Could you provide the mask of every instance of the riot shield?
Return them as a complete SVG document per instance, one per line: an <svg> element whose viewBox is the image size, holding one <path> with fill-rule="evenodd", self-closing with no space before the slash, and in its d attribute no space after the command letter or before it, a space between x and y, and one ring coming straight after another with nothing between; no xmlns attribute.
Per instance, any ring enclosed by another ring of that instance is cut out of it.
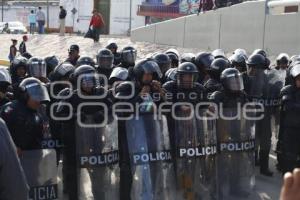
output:
<svg viewBox="0 0 300 200"><path fill-rule="evenodd" d="M249 73L250 74L245 74L244 79L245 92L246 92L250 100L254 102L258 101L263 95L263 91L265 82L266 80L266 76L263 69L256 69L247 73Z"/></svg>
<svg viewBox="0 0 300 200"><path fill-rule="evenodd" d="M191 114L191 110L185 111L178 109L176 113L177 119L174 119L174 127L176 158L176 180L178 193L177 199L182 200L217 199L217 179L216 162L217 144L216 135L215 120L207 119L206 110L197 111L199 114ZM186 117L191 115L190 120Z"/></svg>
<svg viewBox="0 0 300 200"><path fill-rule="evenodd" d="M61 135L59 135L56 133L52 133L53 130L56 130L52 127L50 127L50 119L47 114L47 106L45 105L41 105L38 111L39 114L43 122L43 139L41 143L41 148L44 149L56 149L58 161L59 161L60 157L60 150L63 146L61 138Z"/></svg>
<svg viewBox="0 0 300 200"><path fill-rule="evenodd" d="M58 199L57 175L56 154L55 150L51 149L42 149L38 150L30 150L22 151L20 155L20 161L23 168L29 187L30 185L29 200L47 200Z"/></svg>
<svg viewBox="0 0 300 200"><path fill-rule="evenodd" d="M263 98L264 96L265 115L268 121L269 126L272 127L270 131L275 133L276 137L277 137L279 132L280 112L280 107L281 103L280 92L282 88L283 88L285 84L286 72L285 70L281 70L271 69L272 70L267 70L265 71L267 80L265 85Z"/></svg>
<svg viewBox="0 0 300 200"><path fill-rule="evenodd" d="M166 117L164 116L159 120L150 114L148 115L145 114L126 121L126 131L132 176L131 191L131 200L137 200L176 199L176 192L174 174L174 166L172 162L172 158L170 145L169 134Z"/></svg>
<svg viewBox="0 0 300 200"><path fill-rule="evenodd" d="M91 115L85 115L85 119L81 119L83 124L79 124L77 119L76 130L76 154L77 158L78 190L79 199L83 200L85 199L104 200L119 199L119 174L120 172L118 163L119 159L118 148L118 129L116 120L111 121L105 125L100 125L95 122L95 116Z"/></svg>
<svg viewBox="0 0 300 200"><path fill-rule="evenodd" d="M251 194L255 184L255 154L254 156L255 148L255 122L246 118L243 114L239 114L238 109L224 108L220 116L217 121L217 135L219 152L217 161L218 169L218 177L223 177L218 180L219 199L240 199L248 197ZM256 116L254 112L252 116ZM252 115L248 113L247 116Z"/></svg>

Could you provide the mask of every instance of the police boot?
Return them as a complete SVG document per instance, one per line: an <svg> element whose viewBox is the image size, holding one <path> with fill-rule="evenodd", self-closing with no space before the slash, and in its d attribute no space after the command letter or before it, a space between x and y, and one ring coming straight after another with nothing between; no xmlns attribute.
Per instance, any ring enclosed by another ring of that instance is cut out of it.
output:
<svg viewBox="0 0 300 200"><path fill-rule="evenodd" d="M260 167L260 172L262 175L269 176L269 177L273 176L273 172L271 170L270 172L269 165L269 152L267 151L260 151L259 155Z"/></svg>

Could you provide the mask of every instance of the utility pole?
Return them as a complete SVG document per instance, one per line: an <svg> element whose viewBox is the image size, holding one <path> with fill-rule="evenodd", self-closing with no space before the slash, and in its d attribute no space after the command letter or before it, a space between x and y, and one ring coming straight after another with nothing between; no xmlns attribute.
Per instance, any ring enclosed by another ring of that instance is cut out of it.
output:
<svg viewBox="0 0 300 200"><path fill-rule="evenodd" d="M47 0L47 28L49 31L49 0Z"/></svg>
<svg viewBox="0 0 300 200"><path fill-rule="evenodd" d="M3 23L4 21L4 0L2 0L2 10L1 8L2 12L2 19L1 17Z"/></svg>
<svg viewBox="0 0 300 200"><path fill-rule="evenodd" d="M132 17L132 0L130 0L130 8L129 21L129 25L128 36L132 35L131 34L131 29L132 25L131 21Z"/></svg>

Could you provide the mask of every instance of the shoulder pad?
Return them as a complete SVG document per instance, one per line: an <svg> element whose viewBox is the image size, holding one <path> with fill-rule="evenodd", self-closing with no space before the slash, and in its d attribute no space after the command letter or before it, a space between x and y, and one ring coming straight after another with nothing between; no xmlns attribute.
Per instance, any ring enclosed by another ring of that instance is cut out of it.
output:
<svg viewBox="0 0 300 200"><path fill-rule="evenodd" d="M131 86L132 88L133 82L129 81L124 81L122 82L119 84L118 84L116 88L120 88L118 89L123 88L121 89L126 88L128 88L126 87Z"/></svg>
<svg viewBox="0 0 300 200"><path fill-rule="evenodd" d="M5 104L2 109L3 112L7 114L11 113L14 109L13 107L13 103L12 102L8 102L10 103Z"/></svg>
<svg viewBox="0 0 300 200"><path fill-rule="evenodd" d="M218 103L222 102L223 97L224 97L222 92L218 91L216 91L210 95L209 99L211 102Z"/></svg>
<svg viewBox="0 0 300 200"><path fill-rule="evenodd" d="M205 87L201 84L197 82L194 84L194 87L198 89L198 90L202 90L205 91Z"/></svg>
<svg viewBox="0 0 300 200"><path fill-rule="evenodd" d="M162 85L162 88L168 91L172 91L174 87L176 84L176 82L174 81L169 81L165 83Z"/></svg>
<svg viewBox="0 0 300 200"><path fill-rule="evenodd" d="M73 92L70 88L66 88L62 90L58 93L57 97L60 97L60 99L67 99L64 97L70 96L74 93Z"/></svg>
<svg viewBox="0 0 300 200"><path fill-rule="evenodd" d="M292 85L288 85L284 87L283 87L280 92L280 97L281 97L283 101L290 100L292 98L292 94L294 89Z"/></svg>
<svg viewBox="0 0 300 200"><path fill-rule="evenodd" d="M127 81L120 83L115 89L116 97L119 97L130 96L135 89L133 82Z"/></svg>

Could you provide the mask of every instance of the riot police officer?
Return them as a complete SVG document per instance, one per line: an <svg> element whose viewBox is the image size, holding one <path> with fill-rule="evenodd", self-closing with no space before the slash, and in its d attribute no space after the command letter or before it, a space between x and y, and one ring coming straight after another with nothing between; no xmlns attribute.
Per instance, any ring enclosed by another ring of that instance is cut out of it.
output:
<svg viewBox="0 0 300 200"><path fill-rule="evenodd" d="M51 74L51 73L59 63L59 61L57 57L55 56L49 56L45 58L46 65L47 69L47 76L48 78Z"/></svg>
<svg viewBox="0 0 300 200"><path fill-rule="evenodd" d="M43 122L40 115L37 111L42 104L50 101L48 93L45 85L35 78L25 78L20 84L18 88L17 95L17 100L5 105L1 112L1 116L6 123L9 129L13 139L19 151L31 149L37 149L41 148L41 143L43 136Z"/></svg>
<svg viewBox="0 0 300 200"><path fill-rule="evenodd" d="M177 68L173 68L169 69L166 73L165 72L166 82L171 81L176 81L177 72Z"/></svg>
<svg viewBox="0 0 300 200"><path fill-rule="evenodd" d="M113 53L114 57L114 63L113 63L115 66L120 64L121 62L121 54L117 51L118 49L118 45L114 42L111 43L106 46L107 50L108 49Z"/></svg>
<svg viewBox="0 0 300 200"><path fill-rule="evenodd" d="M84 65L88 65L94 67L96 67L96 64L94 60L92 60L94 59L88 56L80 56L78 60L77 61L75 66L78 67Z"/></svg>
<svg viewBox="0 0 300 200"><path fill-rule="evenodd" d="M108 49L100 49L98 52L96 57L97 61L97 69L98 73L104 75L107 79L108 80L112 72L114 60L114 56L112 52Z"/></svg>
<svg viewBox="0 0 300 200"><path fill-rule="evenodd" d="M50 198L58 198L57 183L57 174L56 155L55 150L46 145L50 135L48 131L49 125L44 112L40 111L43 109L43 105L50 101L46 86L36 78L31 77L23 80L20 84L16 95L17 99L14 101L5 105L1 112L1 116L5 121L9 129L18 151L19 157L30 187L29 197L30 199L43 198L45 199ZM47 190L51 190L51 194L40 192Z"/></svg>
<svg viewBox="0 0 300 200"><path fill-rule="evenodd" d="M290 64L290 59L288 55L289 54L283 53L282 53L278 55L276 59L276 64L275 68L278 70L285 70L287 69L289 64Z"/></svg>
<svg viewBox="0 0 300 200"><path fill-rule="evenodd" d="M270 94L271 89L266 88L272 88L272 83L269 83L268 79L272 77L267 75L268 70L264 71L269 67L266 64L266 58L260 54L253 54L248 58L247 62L247 74L244 74L244 78L245 90L247 94L250 101L257 103L264 106L264 112L263 110L264 117L256 122L255 130L256 132L256 165L260 165L260 173L267 176L272 176L273 172L269 168L269 154L271 146L271 138L272 136L270 116L270 109L274 106L269 104L269 100L274 98L271 96L276 96L271 92Z"/></svg>
<svg viewBox="0 0 300 200"><path fill-rule="evenodd" d="M180 63L189 62L190 62L194 63L195 58L195 54L191 53L183 53L181 56Z"/></svg>
<svg viewBox="0 0 300 200"><path fill-rule="evenodd" d="M246 72L247 69L246 64L247 57L242 53L236 52L238 53L233 54L229 59L231 63L232 67L233 67L239 70L241 73Z"/></svg>
<svg viewBox="0 0 300 200"><path fill-rule="evenodd" d="M201 52L196 55L194 63L197 67L199 72L199 76L198 81L200 84L204 84L209 78L209 76L207 71L211 65L214 59L214 57L211 53L205 52Z"/></svg>
<svg viewBox="0 0 300 200"><path fill-rule="evenodd" d="M207 71L209 75L210 78L208 80L204 85L208 94L209 95L216 91L221 90L222 88L222 86L220 82L220 76L222 72L226 69L230 67L230 64L228 60L223 58L216 58L211 64Z"/></svg>
<svg viewBox="0 0 300 200"><path fill-rule="evenodd" d="M129 103L133 105L135 110L140 112L147 113L153 113L155 105L157 108L159 104L164 101L164 93L162 89L159 81L156 81L161 78L160 74L157 71L158 66L156 62L151 59L144 59L137 62L133 69L133 82L126 81L121 83L116 87L115 92L116 93L115 98L117 102L125 102ZM133 167L130 162L129 150L128 149L132 146L128 146L129 142L126 133L126 120L118 120L119 130L119 136L120 158L120 171L121 169L120 182L121 196L125 199L131 199L130 196L133 192L131 190L133 186L132 172L131 167ZM124 117L128 116L133 113L118 113L118 116L122 116Z"/></svg>
<svg viewBox="0 0 300 200"><path fill-rule="evenodd" d="M212 56L213 55L215 59L220 58L225 58L226 60L226 56L224 50L220 49L216 49L212 52Z"/></svg>
<svg viewBox="0 0 300 200"><path fill-rule="evenodd" d="M162 80L161 81L162 83L166 82L166 79L165 74L171 67L171 61L168 55L167 54L159 53L160 54L156 54L153 58L158 65L163 76Z"/></svg>
<svg viewBox="0 0 300 200"><path fill-rule="evenodd" d="M137 51L134 47L128 46L126 47L124 47L120 53L121 53L121 64L119 64L123 67L128 69L129 68L134 66L135 64L135 63L137 56Z"/></svg>
<svg viewBox="0 0 300 200"><path fill-rule="evenodd" d="M89 128L85 126L91 123L94 125L102 122L106 117L103 110L104 108L100 106L95 106L94 104L104 103L108 108L110 107L109 102L105 95L106 93L104 88L100 86L100 82L95 68L88 65L83 65L77 67L70 77L74 90L67 88L61 91L58 96L65 96L56 109L56 116L61 118L62 122L62 128L64 148L63 147L64 161L63 169L64 181L64 189L68 194L70 199L78 199L81 194L77 189L81 187L87 187L82 178L84 169L88 170L92 187L92 194L95 199L104 199L105 192L104 191L107 186L99 187L96 179L99 179L97 169L101 170L106 168L99 167L96 169L88 163L81 164L75 161L85 159L80 156L88 156L94 152L86 152L85 149L91 149L96 152L100 149L102 149L97 142L93 143L88 140L101 141L98 137L101 132L101 130L97 128ZM119 195L117 191L115 195ZM71 105L72 109L71 110L69 105ZM85 135L86 139L82 138Z"/></svg>
<svg viewBox="0 0 300 200"><path fill-rule="evenodd" d="M118 82L121 83L119 82L127 81L128 79L128 70L125 68L121 67L118 67L114 68L109 78L108 83L111 87L112 86Z"/></svg>
<svg viewBox="0 0 300 200"><path fill-rule="evenodd" d="M52 83L53 82L58 81L69 81L70 75L74 72L75 68L72 64L68 63L62 63L58 65L54 68L51 78ZM59 89L63 89L65 88L61 88Z"/></svg>
<svg viewBox="0 0 300 200"><path fill-rule="evenodd" d="M177 68L179 64L179 56L180 58L178 51L175 49L170 49L166 51L165 50L165 55L166 53L169 57L171 61L171 64L172 68Z"/></svg>
<svg viewBox="0 0 300 200"><path fill-rule="evenodd" d="M253 54L248 58L246 62L247 66L247 72L243 73L243 75L245 90L247 94L250 99L250 101L255 101L255 98L259 98L262 97L263 91L263 85L265 80L265 76L264 71L267 67L266 65L266 61L265 57L259 54Z"/></svg>
<svg viewBox="0 0 300 200"><path fill-rule="evenodd" d="M138 62L134 67L132 72L135 88L132 88L132 89L134 93L133 97L128 100L133 103L137 102L141 103L141 102L150 100L151 102L158 103L164 101L164 97L163 93L164 93L161 87L161 83L158 81L161 79L162 75L159 68L158 64L152 59L143 59ZM118 87L119 94L117 92L117 95L122 95L124 91L122 87L126 88L129 83L126 83L126 82ZM154 94L157 93L161 96L154 97L153 94ZM127 93L132 94L128 90Z"/></svg>
<svg viewBox="0 0 300 200"><path fill-rule="evenodd" d="M47 68L45 60L42 58L37 57L33 57L28 60L28 75L32 77L34 77L40 80L45 83L49 82L49 80L47 78Z"/></svg>
<svg viewBox="0 0 300 200"><path fill-rule="evenodd" d="M239 49L237 49L232 53L234 54L238 54L242 55L246 58L248 58L248 57L247 53L245 49L237 48Z"/></svg>
<svg viewBox="0 0 300 200"><path fill-rule="evenodd" d="M8 88L11 84L12 83L10 74L9 73L7 69L3 67L0 67L0 107L1 107L10 101L10 100L7 95Z"/></svg>
<svg viewBox="0 0 300 200"><path fill-rule="evenodd" d="M124 47L120 53L121 53L121 64L118 66L128 69L129 75L129 79L132 80L134 75L133 74L133 67L134 67L137 56L137 51L134 47L128 46L126 47Z"/></svg>
<svg viewBox="0 0 300 200"><path fill-rule="evenodd" d="M15 88L16 89L19 84L26 76L27 68L27 63L29 61L25 58L20 56L20 57L15 58L11 65L10 70L12 81L13 88Z"/></svg>
<svg viewBox="0 0 300 200"><path fill-rule="evenodd" d="M51 113L51 107L61 100L59 96L60 92L66 88L68 88L72 87L72 85L70 81L70 75L74 72L75 68L72 64L68 63L61 63L60 65L56 66L52 73L51 78L51 82L47 85L51 100L51 101L47 106L47 113ZM50 116L47 120L49 121L50 131L51 132L53 141L54 141L57 154L57 161L61 160L60 159L61 149L63 144L62 137L63 136L62 129L62 122L51 117Z"/></svg>
<svg viewBox="0 0 300 200"><path fill-rule="evenodd" d="M282 143L281 153L282 155L282 162L283 173L290 171L291 172L294 168L299 167L299 157L300 153L299 146L299 136L298 131L300 126L298 118L299 114L299 109L300 91L299 93L300 84L299 79L300 81L300 65L295 65L291 70L291 75L293 80L292 84L284 87L281 92L282 102L282 117L280 127L280 139Z"/></svg>
<svg viewBox="0 0 300 200"><path fill-rule="evenodd" d="M166 82L166 83L162 85L166 92L166 101L174 103L178 102L189 103L195 105L200 102L206 100L206 92L204 87L199 83L197 81L198 76L199 72L194 64L189 62L187 62L179 65L179 66L176 73L176 78L177 79ZM174 125L174 121L172 120L172 116L168 115L168 121L171 133L172 132L173 132ZM171 134L171 138L172 146L176 145L175 144L175 139ZM187 108L183 105L183 109Z"/></svg>
<svg viewBox="0 0 300 200"><path fill-rule="evenodd" d="M254 151L255 151L255 134L253 130L254 121L249 120L248 114L253 114L249 117L253 117L255 113L247 113L247 118L244 116L245 112L244 107L248 101L247 96L243 91L244 87L243 83L242 74L237 69L229 68L223 71L220 78L224 90L214 92L210 98L213 103L217 104L218 108L217 130L218 152L219 150L218 159L218 176L223 178L218 180L219 199L227 199L244 198L251 194L254 187L253 181L252 181L255 176ZM242 110L243 114L238 114L239 110ZM239 117L229 118L227 117L237 116Z"/></svg>
<svg viewBox="0 0 300 200"><path fill-rule="evenodd" d="M176 194L179 199L214 199L213 197L216 193L216 188L215 181L216 173L213 155L217 152L212 149L216 149L212 141L216 141L214 133L210 132L210 126L206 120L201 120L206 109L206 106L197 107L199 103L205 102L206 98L204 87L196 80L198 80L199 72L196 66L190 62L185 62L180 64L177 70L176 79L168 82L163 85L163 87L166 91L166 100L177 106L171 108L176 112L168 113L168 126L170 133L170 140L172 148L172 154L175 166L177 190ZM189 156L184 153L179 153L193 149L197 149L208 148L212 147L210 155L203 154L200 156L193 155ZM207 125L208 128L204 130L202 125ZM197 118L195 114L197 112L201 117ZM209 166L210 170L206 170L205 165ZM185 116L191 116L191 119L186 119ZM209 138L206 144L204 137ZM174 117L179 117L184 119L180 120ZM206 164L204 160L208 161ZM175 104L180 103L180 105Z"/></svg>
<svg viewBox="0 0 300 200"><path fill-rule="evenodd" d="M222 102L223 104L224 102L224 106L236 106L238 102L244 104L248 101L246 93L244 93L244 85L242 77L242 74L236 69L232 68L228 68L223 71L220 76L220 82L223 86L221 90L217 91L216 91L211 95L210 100L217 104Z"/></svg>
<svg viewBox="0 0 300 200"><path fill-rule="evenodd" d="M170 93L174 95L166 96L166 100L172 102L185 102L196 103L200 101L205 99L205 90L203 86L197 82L197 80L199 72L194 64L189 62L185 62L187 63L183 63L178 67L176 76L176 80L172 80L168 82L166 82L163 86L167 93ZM182 93L185 95L175 95L178 93ZM192 96L189 94L193 93L193 95Z"/></svg>
<svg viewBox="0 0 300 200"><path fill-rule="evenodd" d="M253 51L252 55L258 54L262 55L265 59L265 64L266 68L270 68L269 67L271 63L271 62L268 58L266 51L265 51L262 49L257 49Z"/></svg>

